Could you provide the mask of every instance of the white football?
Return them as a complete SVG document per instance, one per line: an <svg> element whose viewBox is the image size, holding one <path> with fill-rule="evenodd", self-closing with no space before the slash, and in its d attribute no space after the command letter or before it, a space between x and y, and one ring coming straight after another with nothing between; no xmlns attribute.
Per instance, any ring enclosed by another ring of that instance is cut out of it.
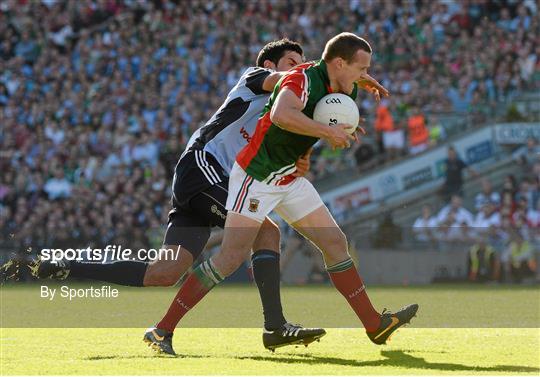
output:
<svg viewBox="0 0 540 377"><path fill-rule="evenodd" d="M351 135L356 129L359 122L359 111L358 107L352 98L344 94L338 93L332 93L325 96L316 104L313 115L313 120L332 126L341 123L350 125L354 127L350 131Z"/></svg>

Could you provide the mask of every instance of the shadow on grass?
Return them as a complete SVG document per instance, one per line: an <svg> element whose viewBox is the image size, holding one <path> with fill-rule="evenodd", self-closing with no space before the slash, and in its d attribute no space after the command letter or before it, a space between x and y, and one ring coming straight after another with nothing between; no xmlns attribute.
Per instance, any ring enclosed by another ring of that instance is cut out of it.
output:
<svg viewBox="0 0 540 377"><path fill-rule="evenodd" d="M237 359L248 359L260 361L268 361L295 364L330 364L347 366L362 367L379 366L398 367L412 369L425 369L437 371L468 371L473 372L477 371L494 372L507 372L514 373L533 372L540 373L540 368L515 365L498 365L486 367L476 366L470 366L454 363L448 363L428 362L424 358L411 356L402 350L395 350L391 351L381 351L381 356L386 357L383 360L361 361L331 357L323 357L311 355L295 355L289 354L285 356L273 356L265 357L261 356L245 357L237 357Z"/></svg>
<svg viewBox="0 0 540 377"><path fill-rule="evenodd" d="M98 355L84 358L83 360L93 361L108 360L115 360L138 359L153 359L157 358L170 359L176 359L174 358L183 359L181 358L189 359L187 358L196 359L209 358L212 356L192 355L178 355L174 356L165 354L153 354L148 355Z"/></svg>

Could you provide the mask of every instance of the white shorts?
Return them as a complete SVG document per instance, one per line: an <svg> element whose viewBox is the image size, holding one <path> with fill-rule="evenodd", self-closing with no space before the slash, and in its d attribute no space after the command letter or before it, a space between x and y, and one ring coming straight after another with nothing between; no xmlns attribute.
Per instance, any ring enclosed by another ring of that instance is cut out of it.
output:
<svg viewBox="0 0 540 377"><path fill-rule="evenodd" d="M311 183L303 177L299 177L293 180L290 184L279 186L261 182L246 174L246 172L235 162L230 173L229 182L229 192L226 205L226 210L238 213L258 221L262 223L267 215L274 210L288 223L293 223L299 220L323 205L324 205L318 193Z"/></svg>

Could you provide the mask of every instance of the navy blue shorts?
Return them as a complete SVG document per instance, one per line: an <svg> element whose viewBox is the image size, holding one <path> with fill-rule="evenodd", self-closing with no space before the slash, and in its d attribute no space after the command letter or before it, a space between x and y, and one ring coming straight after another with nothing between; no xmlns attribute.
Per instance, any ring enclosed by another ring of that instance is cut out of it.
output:
<svg viewBox="0 0 540 377"><path fill-rule="evenodd" d="M199 256L207 242L211 232L212 227L224 227L227 211L225 207L228 194L228 178L224 173L223 168L211 154L198 150L190 150L182 157L176 165L172 188L172 207L168 217L168 224L164 240L164 245L179 245L191 253L194 260Z"/></svg>

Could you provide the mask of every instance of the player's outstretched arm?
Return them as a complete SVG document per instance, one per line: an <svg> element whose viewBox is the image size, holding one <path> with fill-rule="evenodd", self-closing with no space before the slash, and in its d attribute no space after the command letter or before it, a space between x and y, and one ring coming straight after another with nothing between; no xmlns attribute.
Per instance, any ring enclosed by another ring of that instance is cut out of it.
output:
<svg viewBox="0 0 540 377"><path fill-rule="evenodd" d="M365 73L360 80L357 81L358 87L370 92L374 95L377 102L379 102L381 96L389 96L390 94L388 90L384 86L378 82L372 77L369 74Z"/></svg>
<svg viewBox="0 0 540 377"><path fill-rule="evenodd" d="M280 91L273 106L270 114L270 118L273 123L286 130L298 134L320 138L327 140L333 148L344 148L349 146L354 137L344 130L354 127L347 125L338 125L331 127L315 121L306 116L302 111L304 104L296 94L291 90L285 88Z"/></svg>

